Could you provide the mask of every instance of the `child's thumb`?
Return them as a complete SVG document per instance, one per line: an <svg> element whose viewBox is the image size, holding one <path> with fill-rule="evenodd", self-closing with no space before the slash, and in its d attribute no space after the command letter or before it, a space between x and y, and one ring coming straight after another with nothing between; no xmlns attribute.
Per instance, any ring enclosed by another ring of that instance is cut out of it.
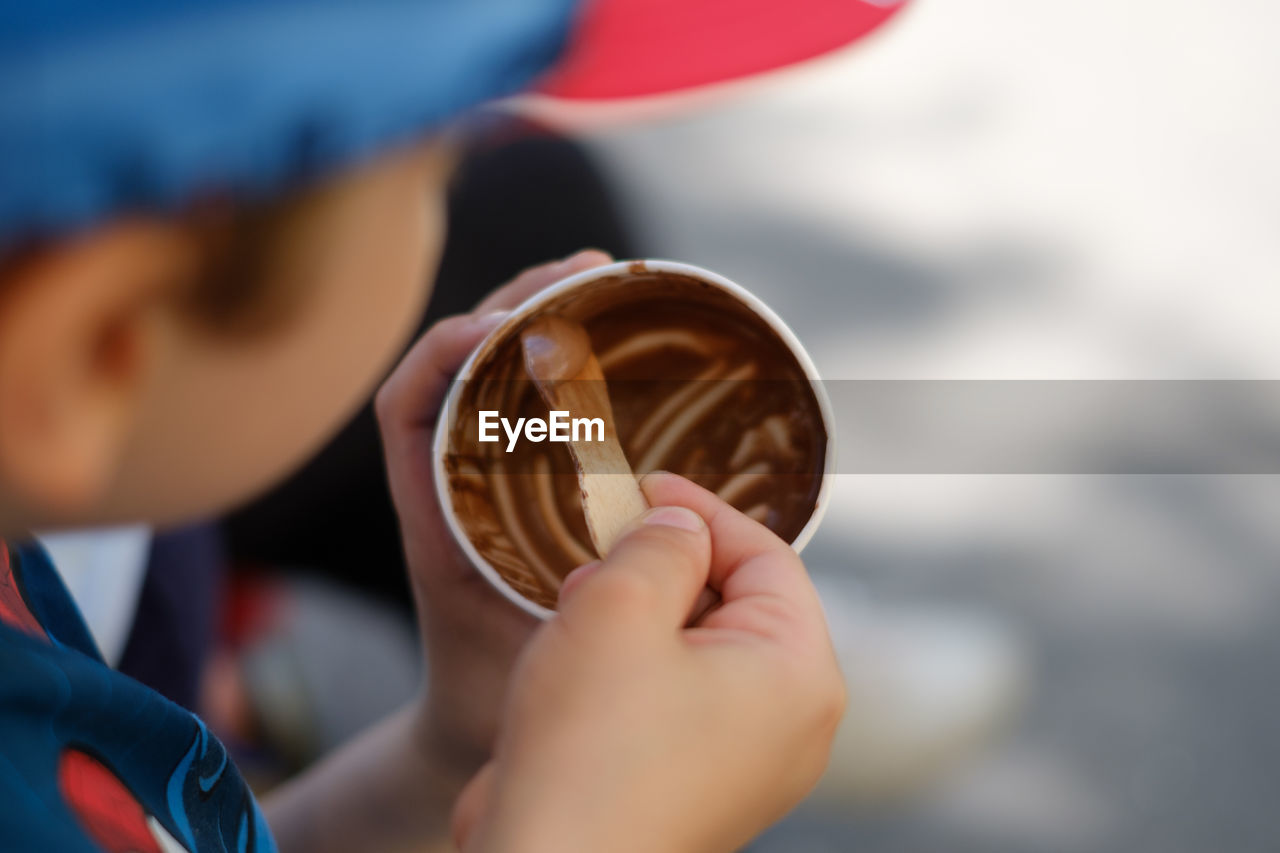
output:
<svg viewBox="0 0 1280 853"><path fill-rule="evenodd" d="M699 594L706 585L711 557L710 533L704 520L690 509L676 506L652 508L632 522L615 543L604 561L562 595L559 608L564 618L573 621L614 621L632 615L642 617L645 622L662 628L683 626Z"/></svg>

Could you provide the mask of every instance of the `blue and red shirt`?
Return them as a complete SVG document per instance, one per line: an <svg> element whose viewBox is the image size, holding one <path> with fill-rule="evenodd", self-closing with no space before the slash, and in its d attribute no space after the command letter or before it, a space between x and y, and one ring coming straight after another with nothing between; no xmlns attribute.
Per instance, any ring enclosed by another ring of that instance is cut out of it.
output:
<svg viewBox="0 0 1280 853"><path fill-rule="evenodd" d="M9 547L0 541L0 848L9 853L74 853L98 851L109 853L273 853L276 847L252 794L218 741L198 718L148 687L107 667L72 599L40 546Z"/></svg>

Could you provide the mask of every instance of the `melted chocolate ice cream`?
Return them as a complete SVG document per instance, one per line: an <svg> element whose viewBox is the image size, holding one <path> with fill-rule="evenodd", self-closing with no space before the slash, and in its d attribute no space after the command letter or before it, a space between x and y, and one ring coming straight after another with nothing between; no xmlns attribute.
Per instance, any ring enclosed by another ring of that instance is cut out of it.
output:
<svg viewBox="0 0 1280 853"><path fill-rule="evenodd" d="M697 279L638 268L631 274L602 280L555 301L544 309L583 323L604 373L623 449L637 476L658 469L679 473L711 490L788 541L794 541L815 510L829 440L811 381L781 338L755 314L725 292ZM518 328L480 355L452 413L445 466L457 518L476 548L517 592L547 607L554 607L561 579L576 566L597 558L587 534L576 473L567 444L519 438L508 453L508 436L498 429L498 442L479 442L479 412L494 411L513 424L518 417L547 419L549 412L526 373Z"/></svg>

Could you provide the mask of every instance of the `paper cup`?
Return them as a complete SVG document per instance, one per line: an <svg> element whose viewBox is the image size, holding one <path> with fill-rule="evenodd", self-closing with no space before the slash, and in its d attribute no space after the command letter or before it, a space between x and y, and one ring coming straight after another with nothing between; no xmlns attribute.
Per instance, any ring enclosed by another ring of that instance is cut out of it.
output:
<svg viewBox="0 0 1280 853"><path fill-rule="evenodd" d="M551 601L533 601L534 569L513 564L509 554L503 554L503 565L498 565L484 554L486 536L476 528L479 523L466 506L457 481L459 474L448 463L464 427L462 399L469 382L485 382L484 370L492 368L496 353L509 353L523 326L537 314L606 309L618 300L644 306L668 300L678 306L695 295L682 296L682 288L697 289L700 300L718 301L745 317L747 322L761 324L759 334L780 343L778 350L792 360L787 366L813 394L803 400L806 418L815 412L823 431L821 450L811 449L810 491L816 477L816 490L807 519L789 541L798 553L811 538L829 505L835 452L834 426L830 403L810 357L789 327L763 302L741 286L713 272L686 264L662 260L620 262L579 273L558 282L529 298L483 340L461 368L440 411L434 439L433 456L435 484L440 506L453 537L475 567L503 596L527 612L543 619L552 616ZM479 472L482 477L519 475ZM592 331L590 318L583 324Z"/></svg>

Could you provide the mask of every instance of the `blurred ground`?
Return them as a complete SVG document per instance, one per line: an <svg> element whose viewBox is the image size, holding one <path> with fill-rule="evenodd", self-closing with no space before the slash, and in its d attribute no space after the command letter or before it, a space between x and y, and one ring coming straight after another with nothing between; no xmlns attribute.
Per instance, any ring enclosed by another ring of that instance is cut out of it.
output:
<svg viewBox="0 0 1280 853"><path fill-rule="evenodd" d="M1048 4L993 0L956 4L916 0L893 27L847 55L778 77L710 115L599 136L593 143L625 195L644 243L662 255L709 266L754 289L794 327L827 378L1280 378L1275 318L1280 317L1280 52L1275 46L1280 7L1258 0ZM911 804L884 814L839 817L810 809L791 819L757 845L762 851L1272 851L1280 849L1280 725L1280 477L996 476L842 476L833 510L806 555L814 571L857 576L879 600L976 604L1011 622L1028 638L1037 679L1026 715L996 749Z"/></svg>

